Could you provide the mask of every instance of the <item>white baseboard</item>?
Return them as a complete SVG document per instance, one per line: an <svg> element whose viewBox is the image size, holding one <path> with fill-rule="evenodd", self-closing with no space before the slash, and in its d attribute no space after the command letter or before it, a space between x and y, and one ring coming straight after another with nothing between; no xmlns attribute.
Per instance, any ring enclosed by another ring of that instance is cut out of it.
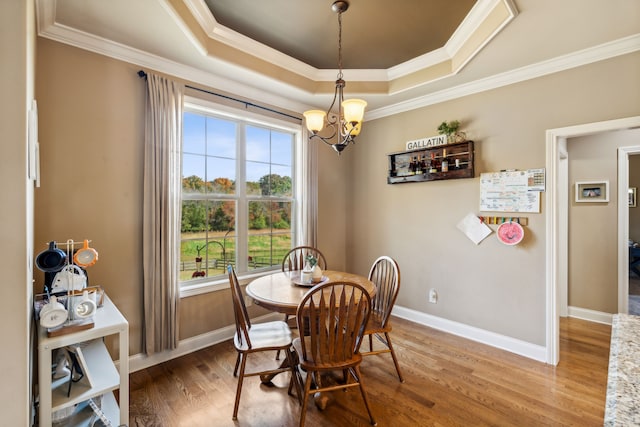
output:
<svg viewBox="0 0 640 427"><path fill-rule="evenodd" d="M149 356L142 353L130 356L129 361L130 372L141 370L193 352L224 341L232 338L235 332L235 325L231 325L203 334L180 341L177 349L154 354ZM261 322L277 320L282 320L282 315L277 313L269 313L269 314L253 319L257 322Z"/></svg>
<svg viewBox="0 0 640 427"><path fill-rule="evenodd" d="M446 319L398 306L394 306L393 315L420 324L517 354L542 362L546 362L546 351L545 347L537 345ZM223 328L180 341L177 349L158 353L148 356L141 353L129 357L130 372L141 370L216 344L232 338L236 330L233 324ZM279 320L283 317L277 313L271 313L255 319L257 322ZM588 320L604 322L589 318ZM577 315L572 317L585 318ZM609 314L609 324L611 319Z"/></svg>
<svg viewBox="0 0 640 427"><path fill-rule="evenodd" d="M523 356L546 363L546 347L537 345L464 324L399 306L395 306L392 312L393 315L408 320L449 333Z"/></svg>
<svg viewBox="0 0 640 427"><path fill-rule="evenodd" d="M613 314L583 308L568 306L568 316L581 319L604 324L611 325L612 321Z"/></svg>

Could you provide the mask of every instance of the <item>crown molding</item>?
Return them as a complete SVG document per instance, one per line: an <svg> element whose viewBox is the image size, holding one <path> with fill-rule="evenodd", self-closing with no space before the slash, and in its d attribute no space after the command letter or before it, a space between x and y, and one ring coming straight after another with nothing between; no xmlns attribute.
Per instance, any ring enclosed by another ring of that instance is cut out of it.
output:
<svg viewBox="0 0 640 427"><path fill-rule="evenodd" d="M452 70L451 75L459 72L487 43L517 16L517 10L511 0L478 0L461 24L443 47L387 69L347 69L350 79L366 82L381 81L389 81L407 76L425 69L451 60L478 34L478 30L496 9L502 7L506 12L507 18L469 54L466 59ZM337 70L318 69L245 36L218 23L206 4L204 0L183 0L202 31L210 38L258 58L314 81L334 81ZM202 53L206 48L193 34L194 29L190 29L175 11L172 15L176 22L181 22L181 26L188 36L198 47ZM164 0L165 6L173 0Z"/></svg>
<svg viewBox="0 0 640 427"><path fill-rule="evenodd" d="M39 16L38 35L45 38L136 65L142 68L150 69L192 82L215 88L223 88L228 92L250 99L256 100L293 111L303 111L311 107L306 104L298 102L288 97L278 95L273 92L259 89L219 75L186 65L137 49L56 23L52 12L55 8L46 7L39 10L45 14ZM264 79L265 77L257 73L253 73L244 69L238 69L237 73L252 74L255 79ZM37 1L38 5L52 3L48 1ZM280 81L273 84L282 84Z"/></svg>
<svg viewBox="0 0 640 427"><path fill-rule="evenodd" d="M258 76L269 80L279 87L283 85L307 93L324 93L334 86L321 84L334 81L337 70L317 69L227 28L217 22L203 0L158 0L161 5L199 53L226 70L233 69L233 75ZM511 0L479 0L444 47L386 70L370 69L345 69L344 74L349 81L363 83L360 87L367 88L362 94L394 93L419 87L458 72L503 28L518 14ZM55 17L57 0L36 0L39 34L77 47L120 58L132 56L124 52L126 46L70 28L56 22ZM258 62L250 68L237 65L232 58L221 59L210 53L207 38L228 45L245 55L249 55L258 59L264 64L271 64L285 72L278 72L272 69L270 73L263 73ZM489 36L484 35L481 26L489 21L493 21ZM144 52L131 48L133 56L144 56ZM440 70L433 73L421 73L430 67ZM447 71L440 65L449 63L454 66ZM500 16L499 24L495 22L495 14ZM464 58L454 58L461 51ZM294 77L299 76L306 80L299 80ZM420 74L426 77L416 79Z"/></svg>
<svg viewBox="0 0 640 427"><path fill-rule="evenodd" d="M36 0L38 35L53 40L160 72L168 74L195 83L215 88L223 88L227 91L246 98L266 103L293 111L305 111L312 106L277 94L273 91L262 90L228 78L169 60L149 53L61 25L55 22L55 0ZM372 120L428 106L516 83L627 54L640 50L640 32L627 37L491 76L366 112L366 120ZM254 75L257 80L266 78L258 73L236 67L238 73ZM351 72L359 70L345 70L351 80L355 77ZM283 83L273 80L274 86L282 87ZM225 68L229 69L233 65L225 64Z"/></svg>
<svg viewBox="0 0 640 427"><path fill-rule="evenodd" d="M486 91L578 67L623 55L629 54L640 50L640 33L630 36L540 62L446 89L409 100L366 112L366 120L372 120L393 115Z"/></svg>

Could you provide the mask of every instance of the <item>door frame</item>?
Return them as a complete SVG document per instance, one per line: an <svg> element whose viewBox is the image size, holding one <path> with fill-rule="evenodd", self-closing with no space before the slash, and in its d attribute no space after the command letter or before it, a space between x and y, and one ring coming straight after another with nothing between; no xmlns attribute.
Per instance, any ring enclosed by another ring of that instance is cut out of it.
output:
<svg viewBox="0 0 640 427"><path fill-rule="evenodd" d="M629 251L628 247L629 233L629 219L628 198L629 176L629 155L635 155L640 154L640 146L629 146L618 148L618 269L619 273L618 288L618 313L628 314L629 302Z"/></svg>
<svg viewBox="0 0 640 427"><path fill-rule="evenodd" d="M569 199L566 191L568 167L566 167L566 139L606 132L640 127L640 116L591 123L546 130L546 178L547 184L545 202L547 208L546 223L546 270L545 274L546 300L546 343L546 363L556 365L559 361L560 346L559 319L559 308L560 292L566 292L567 282L566 270L568 263L567 223ZM628 217L628 210L622 209L620 200L627 201L626 188L628 184L628 153L623 156L626 162L624 167L625 175L621 180L619 167L618 196L618 300L620 305L621 282L628 281L628 251L626 239L622 240L628 233L628 223L622 220ZM618 151L618 165L624 150ZM624 197L620 197L621 188L624 188ZM563 147L565 151L562 157Z"/></svg>

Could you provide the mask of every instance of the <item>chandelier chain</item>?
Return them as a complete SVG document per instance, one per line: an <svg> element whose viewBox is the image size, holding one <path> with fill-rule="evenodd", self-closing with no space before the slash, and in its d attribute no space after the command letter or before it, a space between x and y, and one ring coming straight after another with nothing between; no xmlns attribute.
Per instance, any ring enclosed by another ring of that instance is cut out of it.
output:
<svg viewBox="0 0 640 427"><path fill-rule="evenodd" d="M343 78L343 74L342 69L343 69L342 62L342 13L341 11L338 15L339 32L338 33L338 65L339 69L338 78L341 79Z"/></svg>

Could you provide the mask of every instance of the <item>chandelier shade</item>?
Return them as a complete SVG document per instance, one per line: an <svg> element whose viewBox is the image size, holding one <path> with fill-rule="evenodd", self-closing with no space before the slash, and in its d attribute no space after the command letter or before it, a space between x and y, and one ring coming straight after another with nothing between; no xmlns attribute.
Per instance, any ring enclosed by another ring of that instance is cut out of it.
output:
<svg viewBox="0 0 640 427"><path fill-rule="evenodd" d="M327 111L315 110L310 110L303 113L307 127L311 134L309 139L318 139L331 146L340 154L351 142L355 143L355 138L361 131L364 113L367 102L360 99L344 99L343 91L347 83L343 80L342 63L342 14L349 8L349 3L345 1L335 1L332 5L332 10L338 14L338 71L333 100ZM337 112L332 112L337 103ZM326 136L327 132L331 134Z"/></svg>
<svg viewBox="0 0 640 427"><path fill-rule="evenodd" d="M317 110L310 110L303 113L305 118L307 127L310 131L315 132L319 132L324 127L324 123L326 115L325 111Z"/></svg>

